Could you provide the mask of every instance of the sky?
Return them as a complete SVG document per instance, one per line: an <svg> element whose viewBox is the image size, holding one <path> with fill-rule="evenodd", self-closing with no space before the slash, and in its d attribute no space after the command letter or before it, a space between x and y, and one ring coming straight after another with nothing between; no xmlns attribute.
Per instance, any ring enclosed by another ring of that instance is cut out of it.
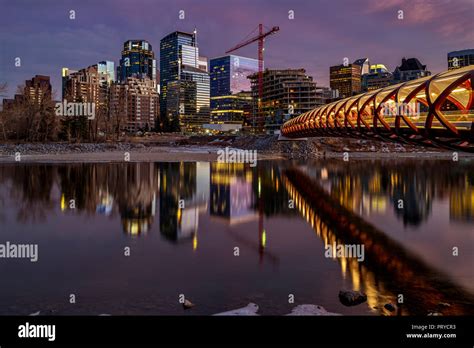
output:
<svg viewBox="0 0 474 348"><path fill-rule="evenodd" d="M124 41L131 39L145 39L152 45L158 62L160 38L176 30L192 32L195 26L198 31L198 43L200 54L211 58L224 55L225 51L239 43L262 22L267 28L279 25L280 31L265 41L265 68L304 68L320 86L329 86L329 66L341 64L346 56L351 61L367 56L373 64L385 64L391 72L404 58L416 57L434 74L447 69L447 52L474 47L474 0L173 0L0 0L0 83L8 82L7 97L12 97L18 86L37 74L50 76L57 99L61 94L61 68L81 69L103 60L111 60L118 64ZM257 58L257 43L234 52L239 55ZM21 57L21 67L15 67L15 57ZM70 10L75 10L75 20L70 19ZM179 18L180 10L184 10L184 19ZM290 20L289 11L293 11L295 17Z"/></svg>

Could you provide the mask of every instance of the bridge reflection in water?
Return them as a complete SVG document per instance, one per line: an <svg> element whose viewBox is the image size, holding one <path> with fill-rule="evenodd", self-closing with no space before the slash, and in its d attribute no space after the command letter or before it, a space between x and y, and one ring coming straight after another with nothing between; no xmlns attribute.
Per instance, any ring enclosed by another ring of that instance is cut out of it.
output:
<svg viewBox="0 0 474 348"><path fill-rule="evenodd" d="M452 70L361 94L324 105L302 114L286 122L281 129L281 134L290 138L321 136L373 137L384 140L418 143L457 149L474 152L474 95L473 91L474 75L474 69L471 65L460 69Z"/></svg>
<svg viewBox="0 0 474 348"><path fill-rule="evenodd" d="M359 263L356 258L337 257L343 276L350 274L354 290L364 290L367 295L367 302L369 306L387 314L383 309L384 304L388 302L396 303L399 294L403 294L403 304L398 304L397 311L391 315L426 315L432 312L437 312L442 304L450 304L443 307L442 314L447 315L464 315L474 313L474 297L467 291L450 280L448 276L426 264L400 244L346 208L332 197L314 180L300 170L292 168L284 171L283 182L285 187L300 213L312 227L316 233L324 242L325 247L346 244L363 244L365 251L365 260Z"/></svg>
<svg viewBox="0 0 474 348"><path fill-rule="evenodd" d="M474 215L474 162L466 160L454 164L450 161L336 161L308 162L294 170L291 162L261 161L256 168L241 164L201 163L34 164L0 165L0 217L3 239L10 240L30 234L59 258L46 260L43 269L29 268L31 273L6 271L7 280L19 286L2 287L0 299L9 299L0 305L0 313L18 313L7 308L15 301L22 301L18 294L34 285L37 274L47 277L51 293L61 287L78 286L61 277L50 277L52 270L78 268L86 286L98 296L109 294L111 283L116 290L127 272L137 277L137 284L147 284L146 290L141 285L133 297L142 298L145 290L153 301L159 301L160 290L175 292L176 274L188 280L199 277L200 281L187 282L192 291L205 297L215 289L233 289L240 302L242 294L253 294L255 287L263 287L266 297L254 300L276 308L286 286L299 290L300 300L324 305L342 313L368 314L365 305L347 309L337 302L337 292L344 282L367 293L369 306L387 314L404 315L425 315L435 310L447 315L473 313L472 238ZM363 244L365 251L365 262L342 257L334 260L324 258L322 245ZM134 253L141 261L131 268L116 267L124 260L119 252L104 258L104 252L114 250L114 245L122 248L122 241L136 245ZM398 294L404 294L404 303L397 312L389 313L381 308L388 302L395 302ZM237 268L233 268L235 257L229 251L236 245L244 248ZM78 252L65 255L63 241L68 241ZM110 279L110 284L88 283L91 273L94 279ZM461 245L459 258L452 257L450 250L453 245ZM174 313L165 297L161 304L167 313ZM403 199L406 210L395 209L398 199ZM115 293L116 303L125 304L121 293ZM32 312L39 302L31 296ZM227 298L223 297L219 305L229 306ZM437 308L440 302L450 303L449 307ZM248 281L235 282L235 274ZM289 199L294 200L297 210L289 206ZM301 215L310 224L306 225L297 215ZM71 199L75 201L75 209L69 207ZM150 265L159 271L149 273ZM208 307L202 313L216 312ZM180 209L179 201L184 200L184 209ZM359 216L381 228L371 226ZM340 280L339 265L345 280ZM189 278L181 276L188 269Z"/></svg>

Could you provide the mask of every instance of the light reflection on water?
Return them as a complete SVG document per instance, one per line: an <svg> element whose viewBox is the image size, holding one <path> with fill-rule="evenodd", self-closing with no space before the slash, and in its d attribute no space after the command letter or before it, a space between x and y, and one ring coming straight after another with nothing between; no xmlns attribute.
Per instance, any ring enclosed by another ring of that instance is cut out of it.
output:
<svg viewBox="0 0 474 348"><path fill-rule="evenodd" d="M258 303L263 314L285 314L296 304L309 303L323 305L328 311L349 314L390 314L382 309L384 303L396 301L397 294L404 293L405 303L395 314L425 314L440 310L447 314L465 314L472 311L474 244L472 232L474 224L474 165L468 162L428 161L418 163L406 160L402 162L331 161L297 164L261 161L255 169L246 165L198 162L98 164L36 164L4 165L0 167L1 242L39 243L40 261L33 263L22 260L0 260L0 272L7 286L0 290L0 314L27 314L41 309L47 314L210 314L243 306L250 302ZM324 255L324 246L336 243L363 243L366 248L366 260L361 263L352 258L327 259ZM367 304L349 308L340 304L336 294L344 288L366 291L368 298ZM182 292L198 305L185 313L176 301ZM66 302L70 293L77 293L78 303L72 306ZM460 246L460 257L452 256L452 246ZM288 304L288 294L295 294L296 303ZM450 307L437 308L439 302L450 302ZM131 256L124 256L124 247L130 247ZM239 256L235 256L235 247L239 248Z"/></svg>

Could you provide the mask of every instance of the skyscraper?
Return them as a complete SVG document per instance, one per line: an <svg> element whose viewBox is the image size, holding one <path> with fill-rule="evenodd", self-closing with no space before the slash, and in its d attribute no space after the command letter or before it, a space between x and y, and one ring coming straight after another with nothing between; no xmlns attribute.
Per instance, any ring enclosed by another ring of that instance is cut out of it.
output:
<svg viewBox="0 0 474 348"><path fill-rule="evenodd" d="M179 125L180 128L192 129L199 128L205 123L209 123L210 112L209 97L209 75L207 71L198 67L206 68L207 60L199 57L199 50L196 44L196 30L193 34L176 31L163 38L160 43L160 112L166 123L173 125L172 130L177 130L175 126ZM173 89L171 99L169 101L169 89ZM189 105L192 101L196 104L193 106ZM193 87L196 91L190 91ZM180 93L185 93L185 95L180 95Z"/></svg>
<svg viewBox="0 0 474 348"><path fill-rule="evenodd" d="M248 76L258 72L258 60L234 55L228 55L211 59L210 64L211 84L210 88L211 102L211 122L222 123L220 122L242 124L245 110L247 105L251 107L251 97L247 92L251 92L251 85Z"/></svg>
<svg viewBox="0 0 474 348"><path fill-rule="evenodd" d="M148 131L154 127L158 117L159 97L156 88L155 81L146 77L142 78L128 77L126 81L112 84L110 94L110 108L111 120L116 130L125 130L133 132L140 131Z"/></svg>
<svg viewBox="0 0 474 348"><path fill-rule="evenodd" d="M142 78L147 77L156 82L156 61L152 47L146 40L129 40L124 43L122 53L122 57L117 68L118 81L121 82L126 81L128 77Z"/></svg>
<svg viewBox="0 0 474 348"><path fill-rule="evenodd" d="M97 116L105 121L109 114L109 97L110 87L114 80L115 76L114 67L114 63L110 61L102 61L97 64L78 70L71 70L68 68L62 68L62 94L63 100L70 102L82 102L95 103Z"/></svg>
<svg viewBox="0 0 474 348"><path fill-rule="evenodd" d="M357 94L361 92L361 66L354 64L350 64L346 65L339 65L330 67L330 88L334 90L338 90L340 98L345 98Z"/></svg>
<svg viewBox="0 0 474 348"><path fill-rule="evenodd" d="M417 58L402 58L402 62L400 66L397 66L393 74L394 83L396 83L408 81L431 75L431 72L426 69L426 65L422 65Z"/></svg>
<svg viewBox="0 0 474 348"><path fill-rule="evenodd" d="M200 56L198 59L198 68L207 72L209 71L208 66L208 58L203 56Z"/></svg>
<svg viewBox="0 0 474 348"><path fill-rule="evenodd" d="M189 57L190 48L195 46L195 40L193 34L177 31L162 38L160 42L160 114L164 117L168 117L166 103L167 105L168 83L170 82L179 80L181 64L184 61L193 65L192 57ZM183 50L185 54L183 58Z"/></svg>
<svg viewBox="0 0 474 348"><path fill-rule="evenodd" d="M353 64L361 67L361 75L363 75L369 73L370 69L370 63L368 58L360 58L362 59L357 59Z"/></svg>

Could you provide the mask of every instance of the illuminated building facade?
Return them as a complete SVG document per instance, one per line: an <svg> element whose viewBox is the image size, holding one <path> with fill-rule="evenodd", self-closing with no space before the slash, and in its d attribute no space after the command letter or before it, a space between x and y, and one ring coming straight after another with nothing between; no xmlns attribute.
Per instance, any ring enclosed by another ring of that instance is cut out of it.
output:
<svg viewBox="0 0 474 348"><path fill-rule="evenodd" d="M448 70L456 69L471 65L474 65L474 49L468 49L464 50L449 52L447 56L448 64Z"/></svg>
<svg viewBox="0 0 474 348"><path fill-rule="evenodd" d="M471 65L463 68L443 72L436 75L405 82L337 101L314 109L298 116L286 122L282 128L282 134L289 137L302 137L319 135L354 136L375 136L382 135L403 141L432 144L434 142L441 146L446 146L474 152L473 124L474 120L473 75L474 70ZM418 112L412 113L413 107L419 107ZM409 106L401 109L400 105Z"/></svg>
<svg viewBox="0 0 474 348"><path fill-rule="evenodd" d="M370 71L370 63L368 58L360 58L362 59L358 59L352 64L359 66L360 66L361 71L361 75L368 74Z"/></svg>
<svg viewBox="0 0 474 348"><path fill-rule="evenodd" d="M77 71L66 68L62 68L62 94L63 100L70 102L91 103L95 103L96 107L96 112L101 115L108 115L109 111L109 101L110 87L115 80L114 63L110 61L104 61L99 63Z"/></svg>
<svg viewBox="0 0 474 348"><path fill-rule="evenodd" d="M50 81L50 77L42 75L36 75L30 80L26 80L25 85L23 89L23 94L15 94L13 99L3 98L3 110L7 110L16 106L26 101L30 104L40 106L43 102L52 101L52 87Z"/></svg>
<svg viewBox="0 0 474 348"><path fill-rule="evenodd" d="M361 66L353 64L348 64L347 66L343 65L339 65L330 67L330 88L333 90L337 90L340 98L345 98L357 94L361 92Z"/></svg>
<svg viewBox="0 0 474 348"><path fill-rule="evenodd" d="M211 122L216 123L233 123L242 125L252 108L252 98L250 93L251 87L250 81L247 77L258 72L258 60L234 55L229 55L221 57L211 59L210 63L211 85L210 83L211 105Z"/></svg>
<svg viewBox="0 0 474 348"><path fill-rule="evenodd" d="M123 120L123 124L120 128L131 132L142 131L148 131L154 127L159 111L159 98L154 81L147 78L140 79L138 78L130 77L122 83L116 83L111 86L110 99L110 108L111 118Z"/></svg>
<svg viewBox="0 0 474 348"><path fill-rule="evenodd" d="M156 62L154 53L151 44L144 40L127 40L124 44L119 65L117 68L117 73L119 82L125 82L128 77L143 78L147 77L153 81L156 81Z"/></svg>
<svg viewBox="0 0 474 348"><path fill-rule="evenodd" d="M382 88L388 86L393 83L393 76L383 64L370 65L370 69L369 73L362 76L362 90L367 91L371 91Z"/></svg>
<svg viewBox="0 0 474 348"><path fill-rule="evenodd" d="M199 50L196 43L196 30L193 34L184 32L176 31L163 38L160 42L160 107L161 115L166 118L167 122L177 124L181 128L192 129L201 127L203 123L209 122L210 112L210 108L209 75L207 71L207 58L199 56ZM192 101L196 102L194 106L185 107ZM168 100L169 89L171 89L171 100ZM176 95L184 91L184 96ZM191 87L195 89L195 92L190 92ZM183 106L182 100L186 100Z"/></svg>

